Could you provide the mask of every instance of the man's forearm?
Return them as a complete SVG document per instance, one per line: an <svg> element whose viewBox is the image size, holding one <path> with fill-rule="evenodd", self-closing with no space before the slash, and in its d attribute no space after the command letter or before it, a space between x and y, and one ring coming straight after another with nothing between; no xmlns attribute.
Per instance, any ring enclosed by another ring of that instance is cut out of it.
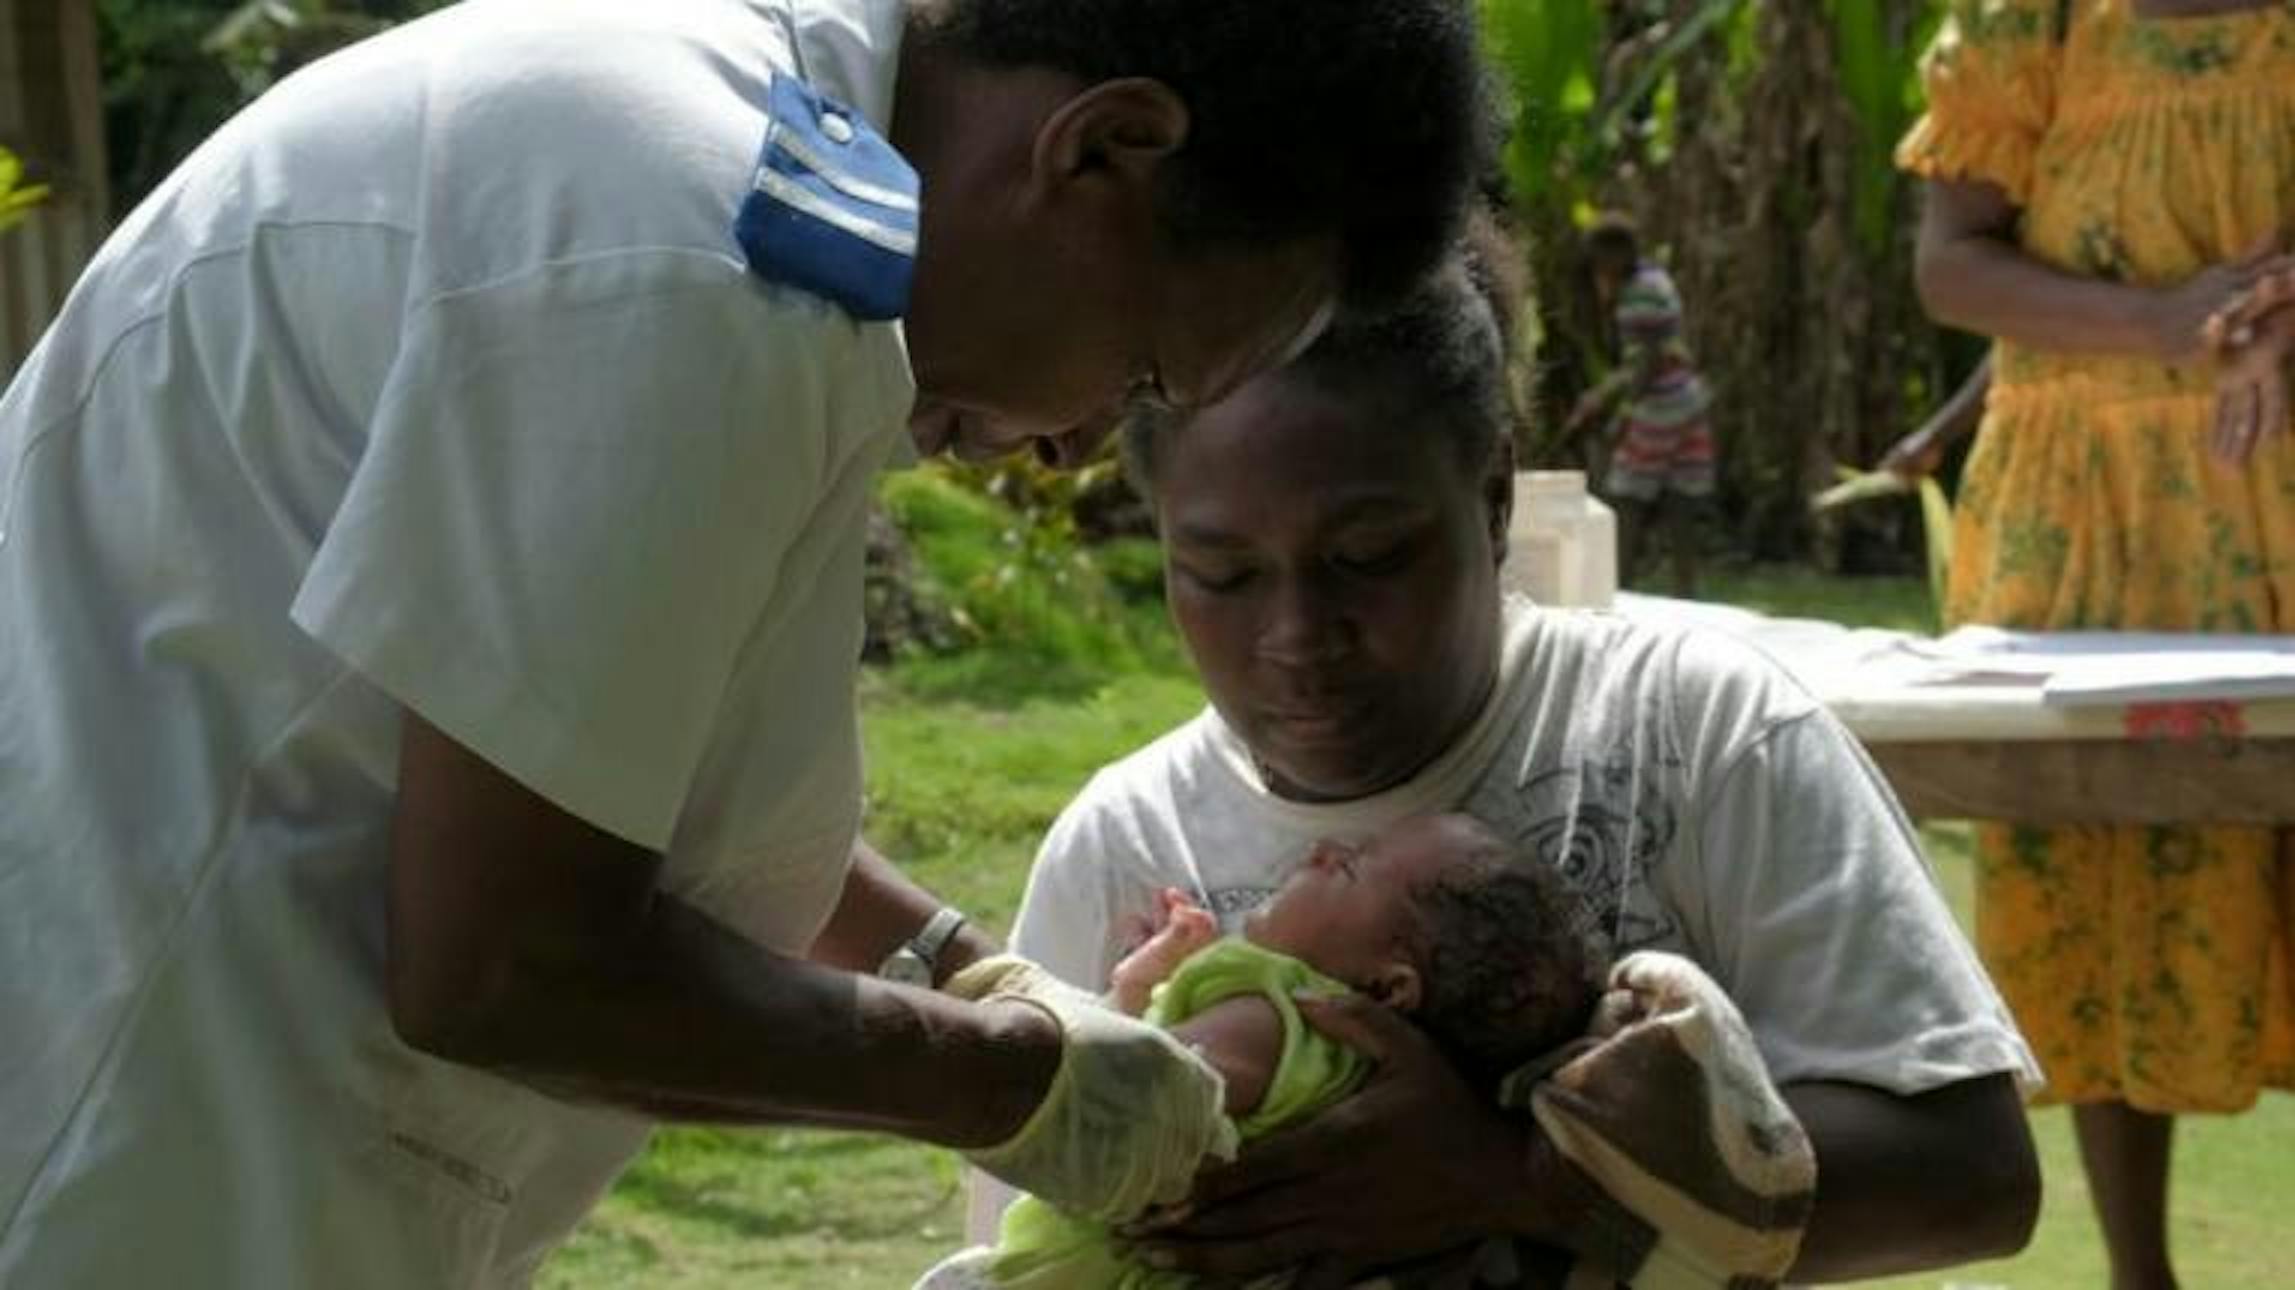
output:
<svg viewBox="0 0 2295 1290"><path fill-rule="evenodd" d="M1816 1202L1792 1275L1794 1281L1831 1282L1914 1272L2011 1254L2025 1245L2037 1215L2040 1176L2029 1133L2012 1081L2004 1075L1968 1080L1908 1098L1846 1083L1802 1083L1781 1090L1812 1141L1818 1163Z"/></svg>
<svg viewBox="0 0 2295 1290"><path fill-rule="evenodd" d="M1030 1008L985 1007L774 954L732 933L676 898L658 896L639 930L619 945L587 945L562 965L529 961L464 1032L427 1047L441 1056L496 1071L567 1099L601 1102L662 1118L727 1123L786 1123L873 1129L961 1148L991 1145L1014 1134L1046 1091L1060 1058L1058 1027Z"/></svg>
<svg viewBox="0 0 2295 1290"><path fill-rule="evenodd" d="M917 933L943 902L909 879L864 840L856 840L841 901L810 950L812 961L857 972L872 972L887 956ZM935 973L942 980L965 965L999 951L1001 946L987 930L968 921L941 953Z"/></svg>

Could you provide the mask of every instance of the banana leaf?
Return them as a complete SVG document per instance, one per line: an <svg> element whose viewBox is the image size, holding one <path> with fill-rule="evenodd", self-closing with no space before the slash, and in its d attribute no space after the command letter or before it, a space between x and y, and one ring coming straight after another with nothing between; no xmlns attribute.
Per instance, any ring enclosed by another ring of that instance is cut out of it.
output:
<svg viewBox="0 0 2295 1290"><path fill-rule="evenodd" d="M1810 499L1812 511L1825 512L1882 498L1899 497L1918 492L1922 516L1927 572L1934 604L1941 619L1944 606L1953 540L1953 520L1951 504L1941 486L1932 478L1924 477L1915 482L1887 470L1862 471L1846 466L1838 466L1839 482Z"/></svg>

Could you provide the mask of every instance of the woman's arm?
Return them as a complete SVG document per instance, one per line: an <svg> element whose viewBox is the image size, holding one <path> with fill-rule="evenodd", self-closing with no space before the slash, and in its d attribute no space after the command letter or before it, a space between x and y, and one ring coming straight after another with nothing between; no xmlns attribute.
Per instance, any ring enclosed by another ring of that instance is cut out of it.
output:
<svg viewBox="0 0 2295 1290"><path fill-rule="evenodd" d="M2235 302L2252 283L2291 262L2270 244L2229 264L2213 266L2171 288L2143 287L2066 273L2027 256L2014 239L2020 213L2000 187L1983 182L1929 181L1915 260L1918 286L1929 315L1951 326L2046 351L2180 362L2199 357L2205 349L2205 328L2211 316Z"/></svg>
<svg viewBox="0 0 2295 1290"><path fill-rule="evenodd" d="M2019 1096L2009 1075L1972 1078L1908 1097L1850 1083L1804 1082L1780 1090L1811 1140L1819 1164L1816 1203L1791 1275L1795 1282L1831 1283L1942 1267L2015 1253L2027 1243L2037 1216L2042 1183Z"/></svg>

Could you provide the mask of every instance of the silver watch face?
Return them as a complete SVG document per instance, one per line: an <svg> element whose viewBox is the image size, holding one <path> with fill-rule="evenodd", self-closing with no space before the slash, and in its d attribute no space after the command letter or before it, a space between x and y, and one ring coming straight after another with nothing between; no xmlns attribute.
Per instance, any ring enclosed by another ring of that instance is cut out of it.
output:
<svg viewBox="0 0 2295 1290"><path fill-rule="evenodd" d="M878 974L881 978L899 984L924 988L932 987L932 966L911 948L903 946L888 957L880 967Z"/></svg>

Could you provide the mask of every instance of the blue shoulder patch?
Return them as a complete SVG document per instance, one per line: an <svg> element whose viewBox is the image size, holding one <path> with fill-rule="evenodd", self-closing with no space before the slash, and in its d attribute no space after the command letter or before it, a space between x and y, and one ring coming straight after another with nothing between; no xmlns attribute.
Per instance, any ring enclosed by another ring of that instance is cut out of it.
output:
<svg viewBox="0 0 2295 1290"><path fill-rule="evenodd" d="M913 169L861 116L789 75L772 80L765 138L750 190L737 213L733 230L751 270L764 279L822 296L863 322L900 318L907 308L917 237L919 181Z"/></svg>

